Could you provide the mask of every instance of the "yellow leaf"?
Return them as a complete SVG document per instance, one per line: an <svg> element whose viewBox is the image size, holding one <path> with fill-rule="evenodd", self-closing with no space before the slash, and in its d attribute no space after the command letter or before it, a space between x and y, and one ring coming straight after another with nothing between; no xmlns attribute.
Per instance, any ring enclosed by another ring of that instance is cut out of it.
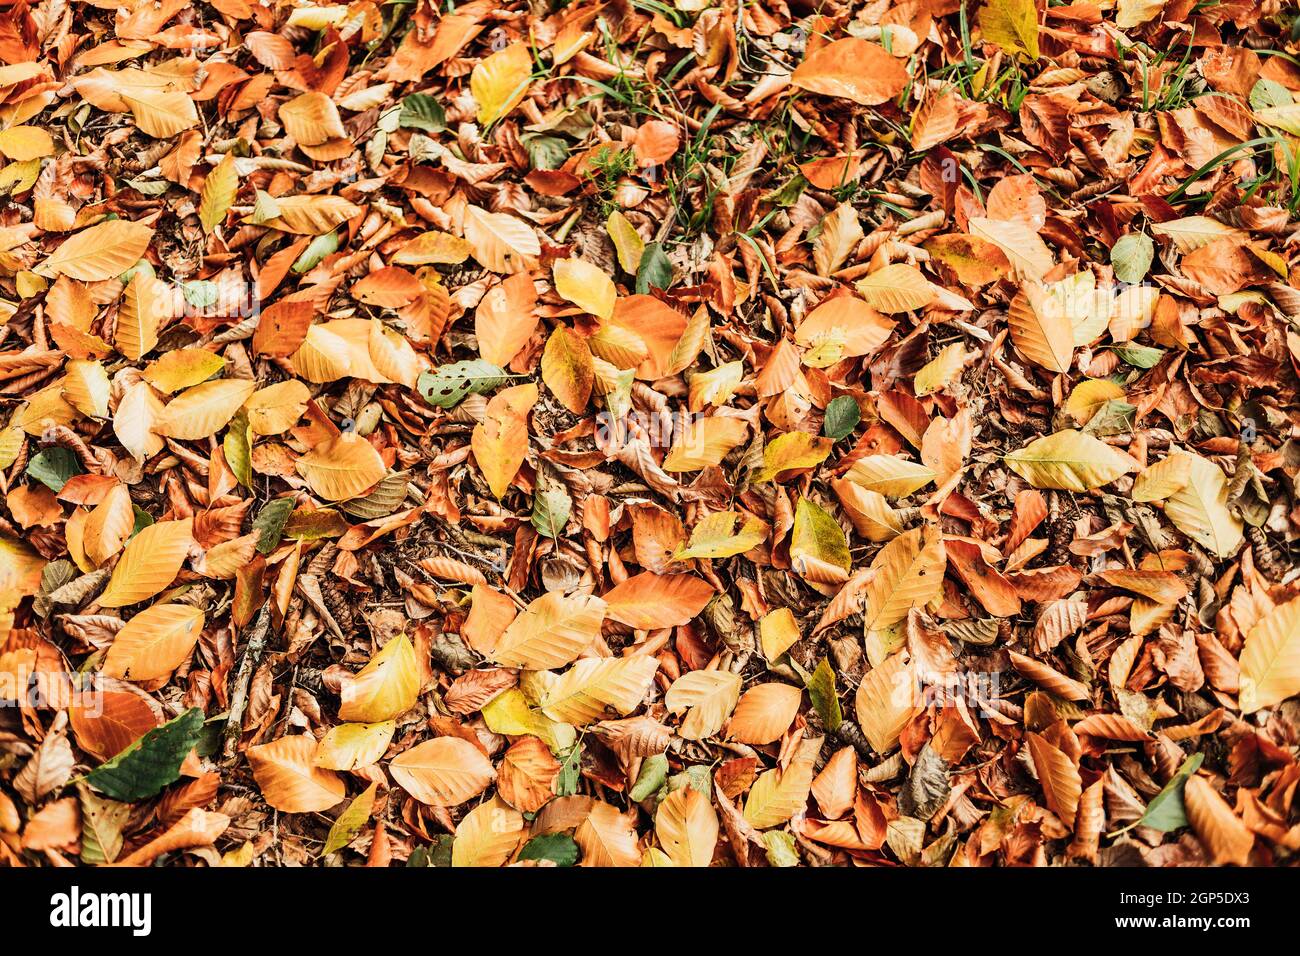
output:
<svg viewBox="0 0 1300 956"><path fill-rule="evenodd" d="M1082 382L1074 388L1064 406L1066 412L1072 416L1077 424L1085 426L1108 401L1125 398L1124 389L1116 383L1106 379L1089 379Z"/></svg>
<svg viewBox="0 0 1300 956"><path fill-rule="evenodd" d="M430 231L419 234L401 247L390 259L392 265L456 265L462 263L470 254L470 245L466 240L444 232Z"/></svg>
<svg viewBox="0 0 1300 956"><path fill-rule="evenodd" d="M482 707L482 714L485 725L494 733L512 736L535 736L543 740L552 751L557 753L570 747L577 740L577 732L571 725L551 720L540 711L529 707L523 692L515 688L498 695Z"/></svg>
<svg viewBox="0 0 1300 956"><path fill-rule="evenodd" d="M762 521L737 511L723 511L710 514L700 521L692 530L688 546L679 549L672 557L676 561L705 558L721 558L743 553L759 545L766 539L767 533ZM736 523L741 522L741 527L736 531Z"/></svg>
<svg viewBox="0 0 1300 956"><path fill-rule="evenodd" d="M797 505L789 551L792 569L814 586L834 584L846 580L851 561L847 540L841 527L831 515L814 502L801 497Z"/></svg>
<svg viewBox="0 0 1300 956"><path fill-rule="evenodd" d="M902 263L893 263L875 271L857 282L855 288L872 308L887 314L903 313L920 309L934 301L936 297L934 289L921 273L913 266Z"/></svg>
<svg viewBox="0 0 1300 956"><path fill-rule="evenodd" d="M713 670L695 670L683 675L671 685L664 698L664 705L674 714L687 712L678 731L679 736L689 740L703 740L718 733L736 705L741 687L741 675L729 671Z"/></svg>
<svg viewBox="0 0 1300 956"><path fill-rule="evenodd" d="M332 772L315 766L313 762L318 742L308 734L282 737L264 745L248 747L246 754L256 782L265 800L270 806L287 813L321 812L330 809L346 797L346 787L342 779Z"/></svg>
<svg viewBox="0 0 1300 956"><path fill-rule="evenodd" d="M919 398L942 390L958 376L965 363L966 353L964 346L959 342L945 347L938 355L919 370L914 377L914 393Z"/></svg>
<svg viewBox="0 0 1300 956"><path fill-rule="evenodd" d="M378 482L388 472L383 460L370 442L356 433L345 433L298 458L295 463L296 470L306 481L313 493L328 501L340 501L357 496Z"/></svg>
<svg viewBox="0 0 1300 956"><path fill-rule="evenodd" d="M149 608L136 615L117 633L105 659L103 675L140 682L166 677L186 660L202 633L205 615L200 609L178 604L160 604Z"/></svg>
<svg viewBox="0 0 1300 956"><path fill-rule="evenodd" d="M24 439L22 430L12 424L0 430L0 468L7 468L13 464L21 450Z"/></svg>
<svg viewBox="0 0 1300 956"><path fill-rule="evenodd" d="M0 153L12 160L19 162L35 160L51 155L54 150L53 139L47 131L38 127L19 125L0 131Z"/></svg>
<svg viewBox="0 0 1300 956"><path fill-rule="evenodd" d="M626 273L633 276L637 274L645 247L645 243L627 218L620 211L616 210L609 215L606 224L607 231L615 248L619 264Z"/></svg>
<svg viewBox="0 0 1300 956"><path fill-rule="evenodd" d="M1188 822L1209 852L1211 860L1216 865L1231 864L1248 866L1255 836L1223 797L1203 777L1194 774L1187 781L1184 788L1184 800Z"/></svg>
<svg viewBox="0 0 1300 956"><path fill-rule="evenodd" d="M116 483L88 516L84 527L85 555L98 567L118 552L129 538L134 528L135 517L127 487Z"/></svg>
<svg viewBox="0 0 1300 956"><path fill-rule="evenodd" d="M354 677L344 682L340 692L339 719L346 721L376 723L396 718L414 706L418 698L421 682L419 665L412 644L405 634L399 634L391 639Z"/></svg>
<svg viewBox="0 0 1300 956"><path fill-rule="evenodd" d="M754 474L751 481L755 484L771 481L784 472L815 467L825 460L834 444L832 438L816 437L800 431L782 433L765 446L763 454L764 466Z"/></svg>
<svg viewBox="0 0 1300 956"><path fill-rule="evenodd" d="M186 518L181 520L157 522L141 530L128 544L113 571L106 589L97 600L102 607L116 608L139 603L159 593L172 583L180 569L192 543L193 518Z"/></svg>
<svg viewBox="0 0 1300 956"><path fill-rule="evenodd" d="M876 492L887 497L906 497L934 480L936 474L925 466L890 455L873 455L862 458L855 462L845 476L850 481L867 490Z"/></svg>
<svg viewBox="0 0 1300 956"><path fill-rule="evenodd" d="M1048 293L1042 285L1036 282L1028 282L1012 300L1008 310L1008 323L1011 337L1017 349L1028 359L1041 367L1054 372L1067 372L1073 359L1074 330L1061 307L1059 300Z"/></svg>
<svg viewBox="0 0 1300 956"><path fill-rule="evenodd" d="M235 167L235 158L233 152L227 152L220 161L205 178L201 193L199 217L205 233L209 233L224 221L229 210L234 202L238 188L238 177Z"/></svg>
<svg viewBox="0 0 1300 956"><path fill-rule="evenodd" d="M1165 500L1164 514L1177 528L1220 558L1230 557L1241 544L1244 536L1244 524L1228 507L1228 486L1223 472L1211 461L1193 453L1178 453L1189 458L1189 481Z"/></svg>
<svg viewBox="0 0 1300 956"><path fill-rule="evenodd" d="M358 837L373 813L375 798L379 784L373 781L368 788L354 799L343 812L337 816L331 826L322 855L327 855L347 847ZM246 846L254 846L250 841Z"/></svg>
<svg viewBox="0 0 1300 956"><path fill-rule="evenodd" d="M532 227L520 219L505 213L492 213L471 205L466 207L464 225L464 237L469 242L472 256L485 268L500 273L516 272L530 260L540 255L540 243Z"/></svg>
<svg viewBox="0 0 1300 956"><path fill-rule="evenodd" d="M1038 439L1004 458L1006 465L1036 488L1082 492L1092 490L1106 484L1135 469L1136 463L1130 456L1086 433L1068 429Z"/></svg>
<svg viewBox="0 0 1300 956"><path fill-rule="evenodd" d="M150 226L127 220L117 219L103 222L83 230L67 239L37 268L37 272L48 277L63 275L84 281L100 281L117 277L132 267L146 252L154 232Z"/></svg>
<svg viewBox="0 0 1300 956"><path fill-rule="evenodd" d="M164 441L153 429L160 420L165 407L154 390L147 382L138 382L127 389L119 402L113 421L113 430L120 443L138 462L159 452L164 446Z"/></svg>
<svg viewBox="0 0 1300 956"><path fill-rule="evenodd" d="M637 838L635 808L628 814L620 813L616 807L603 802L593 804L587 817L574 832L574 839L582 850L582 867L635 867L639 865L641 856L637 846Z"/></svg>
<svg viewBox="0 0 1300 956"><path fill-rule="evenodd" d="M496 776L492 763L477 747L460 737L444 736L424 742L394 758L389 764L389 769L398 785L424 804L440 807L456 806L482 793Z"/></svg>
<svg viewBox="0 0 1300 956"><path fill-rule="evenodd" d="M380 376L411 388L415 387L419 374L427 363L419 355L406 337L389 328L379 318L370 320L367 342L370 360Z"/></svg>
<svg viewBox="0 0 1300 956"><path fill-rule="evenodd" d="M877 571L867 584L865 607L863 611L864 627L866 631L881 630L906 619L910 609L923 607L942 594L944 574L947 562L942 537L936 533L926 537L922 528L916 528L896 537L881 549L870 565Z"/></svg>
<svg viewBox="0 0 1300 956"><path fill-rule="evenodd" d="M72 360L66 364L66 376L63 381L63 396L70 404L87 417L102 419L107 418L110 393L110 383L106 370L100 361Z"/></svg>
<svg viewBox="0 0 1300 956"><path fill-rule="evenodd" d="M607 605L601 598L579 593L567 596L557 591L552 591L533 601L508 627L489 656L493 660L506 666L542 670L556 668L571 662L599 636Z"/></svg>
<svg viewBox="0 0 1300 956"><path fill-rule="evenodd" d="M223 369L226 363L223 357L213 352L199 348L184 348L166 352L157 360L149 364L143 371L143 377L158 389L169 394L204 382Z"/></svg>
<svg viewBox="0 0 1300 956"><path fill-rule="evenodd" d="M583 726L604 717L606 708L613 708L621 716L629 713L642 703L652 684L658 669L658 659L643 655L629 657L591 658L578 661L547 688L540 702L543 713L554 720L578 726Z"/></svg>
<svg viewBox="0 0 1300 956"><path fill-rule="evenodd" d="M1166 499L1186 486L1191 479L1192 460L1190 455L1179 453L1173 453L1160 461L1150 465L1136 477L1131 495L1134 501L1146 502Z"/></svg>
<svg viewBox="0 0 1300 956"><path fill-rule="evenodd" d="M1192 216L1160 223L1151 222L1151 229L1154 234L1170 238L1176 248L1184 254L1193 252L1220 238L1227 237L1245 239L1248 235L1242 231L1205 216Z"/></svg>
<svg viewBox="0 0 1300 956"><path fill-rule="evenodd" d="M483 421L474 427L471 437L471 445L475 460L493 494L499 499L505 495L526 457L529 443L527 422L528 416L538 397L537 386L531 382L502 390L488 402Z"/></svg>
<svg viewBox="0 0 1300 956"><path fill-rule="evenodd" d="M508 862L518 844L524 828L524 821L521 814L494 796L491 800L473 809L460 821L455 830L451 862L453 867L498 867Z"/></svg>
<svg viewBox="0 0 1300 956"><path fill-rule="evenodd" d="M802 740L787 767L768 770L757 778L747 796L743 812L745 820L756 829L768 829L785 823L806 804L813 780L815 763L823 742L823 737Z"/></svg>
<svg viewBox="0 0 1300 956"><path fill-rule="evenodd" d="M722 406L727 404L741 383L744 375L744 363L740 361L733 361L721 365L707 372L689 375L688 406L692 412L700 412L706 405Z"/></svg>
<svg viewBox="0 0 1300 956"><path fill-rule="evenodd" d="M27 396L27 404L16 412L9 424L19 427L29 435L36 436L43 434L51 425L69 425L79 417L78 411L64 399L62 383L57 382Z"/></svg>
<svg viewBox="0 0 1300 956"><path fill-rule="evenodd" d="M719 834L719 819L707 796L687 784L668 794L657 808L655 816L655 832L666 854L675 865L683 867L708 867L712 861Z"/></svg>
<svg viewBox="0 0 1300 956"><path fill-rule="evenodd" d="M973 217L968 221L971 234L994 244L1005 254L1016 274L1021 278L1041 281L1054 264L1051 252L1038 234L1023 223L978 217Z"/></svg>
<svg viewBox="0 0 1300 956"><path fill-rule="evenodd" d="M190 96L181 91L135 87L120 93L133 115L139 130L149 136L159 139L169 139L190 128L199 125L200 119L193 101Z"/></svg>
<svg viewBox="0 0 1300 956"><path fill-rule="evenodd" d="M25 543L0 536L0 593L22 596L33 594L40 589L42 574L46 561Z"/></svg>
<svg viewBox="0 0 1300 956"><path fill-rule="evenodd" d="M556 260L553 266L553 279L556 292L563 298L576 305L584 311L606 321L612 316L617 296L617 291L611 278L597 266L583 259L569 258Z"/></svg>
<svg viewBox="0 0 1300 956"><path fill-rule="evenodd" d="M278 115L286 133L300 146L320 146L347 135L334 101L325 93L312 91L303 93L280 106Z"/></svg>
<svg viewBox="0 0 1300 956"><path fill-rule="evenodd" d="M663 463L663 470L670 472L694 471L719 464L728 453L743 441L748 433L748 426L744 420L738 418L714 416L707 418L695 418L679 431L673 445Z"/></svg>
<svg viewBox="0 0 1300 956"><path fill-rule="evenodd" d="M870 541L885 542L903 532L903 525L898 515L881 493L867 488L847 479L834 479L831 484L848 518L858 532Z"/></svg>
<svg viewBox="0 0 1300 956"><path fill-rule="evenodd" d="M294 378L258 390L249 397L244 407L248 415L249 426L255 435L275 435L283 433L296 424L304 412L311 393L305 385Z"/></svg>
<svg viewBox="0 0 1300 956"><path fill-rule="evenodd" d="M595 376L593 359L587 341L563 326L557 326L548 340L543 352L541 367L543 381L569 411L579 415L587 406L593 386Z"/></svg>
<svg viewBox="0 0 1300 956"><path fill-rule="evenodd" d="M528 45L523 42L515 42L480 61L471 72L470 89L478 108L477 118L481 126L487 127L509 114L523 99L530 85L533 62Z"/></svg>
<svg viewBox="0 0 1300 956"><path fill-rule="evenodd" d="M276 198L278 216L261 224L268 227L296 234L318 236L330 231L360 213L362 209L341 196L325 194L305 194Z"/></svg>
<svg viewBox="0 0 1300 956"><path fill-rule="evenodd" d="M1035 0L988 0L979 11L977 20L984 39L999 46L1006 54L1023 55L1036 60L1040 55L1038 39L1039 28Z"/></svg>
<svg viewBox="0 0 1300 956"><path fill-rule="evenodd" d="M256 388L254 381L243 379L220 379L195 386L182 392L165 407L155 430L160 434L178 439L195 440L214 435L230 421Z"/></svg>
<svg viewBox="0 0 1300 956"><path fill-rule="evenodd" d="M119 309L113 344L121 354L132 361L137 361L157 345L160 324L164 311L170 311L166 305L167 290L163 283L143 270L138 270L126 287L122 305Z"/></svg>
<svg viewBox="0 0 1300 956"><path fill-rule="evenodd" d="M828 276L835 272L855 250L864 237L857 211L849 204L843 203L821 220L821 230L813 244L813 256L817 275Z"/></svg>
<svg viewBox="0 0 1300 956"><path fill-rule="evenodd" d="M770 612L760 620L760 643L764 658L770 663L775 661L802 637L796 620L790 608L779 608Z"/></svg>
<svg viewBox="0 0 1300 956"><path fill-rule="evenodd" d="M855 699L855 710L860 727L875 751L883 755L893 748L904 728L919 708L914 687L915 679L912 665L903 650L890 656L870 671L859 684Z"/></svg>
<svg viewBox="0 0 1300 956"><path fill-rule="evenodd" d="M1240 658L1241 674L1240 703L1242 712L1247 714L1276 705L1300 692L1300 598L1295 598L1275 608L1257 622L1247 635Z"/></svg>

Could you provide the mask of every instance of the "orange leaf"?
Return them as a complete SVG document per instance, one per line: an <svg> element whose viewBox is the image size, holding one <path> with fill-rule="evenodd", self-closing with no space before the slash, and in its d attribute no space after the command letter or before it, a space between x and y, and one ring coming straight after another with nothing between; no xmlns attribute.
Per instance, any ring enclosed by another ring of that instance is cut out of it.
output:
<svg viewBox="0 0 1300 956"><path fill-rule="evenodd" d="M659 575L647 571L628 579L604 595L608 616L631 627L639 629L651 629L685 625L696 617L714 596L714 588L703 580L688 574Z"/></svg>
<svg viewBox="0 0 1300 956"><path fill-rule="evenodd" d="M346 787L339 775L314 765L317 742L312 736L304 735L282 737L265 745L249 747L246 754L256 782L266 802L275 808L288 813L318 812L330 809L346 797Z"/></svg>

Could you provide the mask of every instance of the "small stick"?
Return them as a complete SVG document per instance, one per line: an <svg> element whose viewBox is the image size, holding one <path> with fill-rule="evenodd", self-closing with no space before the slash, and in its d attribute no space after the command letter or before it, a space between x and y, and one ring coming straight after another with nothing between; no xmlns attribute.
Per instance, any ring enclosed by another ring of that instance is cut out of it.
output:
<svg viewBox="0 0 1300 956"><path fill-rule="evenodd" d="M251 679L265 649L270 628L270 601L263 607L255 621L236 674L236 680L224 733L223 755L227 764L235 759L238 740L242 731L242 721L247 704Z"/></svg>

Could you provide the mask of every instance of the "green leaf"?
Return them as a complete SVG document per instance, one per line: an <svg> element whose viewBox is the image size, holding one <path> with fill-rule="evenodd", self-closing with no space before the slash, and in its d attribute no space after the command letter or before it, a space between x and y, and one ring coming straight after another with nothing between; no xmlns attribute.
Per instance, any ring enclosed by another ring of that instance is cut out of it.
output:
<svg viewBox="0 0 1300 956"><path fill-rule="evenodd" d="M263 555L270 554L278 545L282 538L285 526L294 508L294 499L289 497L281 497L268 502L260 511L252 523L252 528L260 534L256 550Z"/></svg>
<svg viewBox="0 0 1300 956"><path fill-rule="evenodd" d="M31 458L26 469L27 476L43 483L57 494L71 477L82 473L82 469L74 453L62 447L51 447L40 452Z"/></svg>
<svg viewBox="0 0 1300 956"><path fill-rule="evenodd" d="M198 309L205 309L214 305L219 297L219 288L216 283L209 280L193 280L182 283L182 294L187 303L191 306Z"/></svg>
<svg viewBox="0 0 1300 956"><path fill-rule="evenodd" d="M560 867L572 867L578 862L580 854L578 845L572 837L565 833L552 833L536 837L528 841L520 852L518 860L540 860L549 861Z"/></svg>
<svg viewBox="0 0 1300 956"><path fill-rule="evenodd" d="M1135 406L1119 399L1110 399L1097 410L1084 428L1083 432L1099 435L1112 435L1124 433L1132 430L1137 410Z"/></svg>
<svg viewBox="0 0 1300 956"><path fill-rule="evenodd" d="M452 408L470 393L483 394L501 386L510 378L504 370L481 359L463 361L422 372L417 380L417 388L429 404L446 409Z"/></svg>
<svg viewBox="0 0 1300 956"><path fill-rule="evenodd" d="M329 832L326 843L321 855L324 856L342 849L356 839L371 816L377 790L377 783L372 783L365 791L354 799L349 805L335 820Z"/></svg>
<svg viewBox="0 0 1300 956"><path fill-rule="evenodd" d="M1289 90L1278 82L1265 78L1261 78L1256 82L1249 95L1250 106L1255 110L1294 105L1294 100Z"/></svg>
<svg viewBox="0 0 1300 956"><path fill-rule="evenodd" d="M538 533L555 540L559 539L571 513L572 499L562 487L553 486L535 494L531 521Z"/></svg>
<svg viewBox="0 0 1300 956"><path fill-rule="evenodd" d="M531 135L524 138L523 143L528 153L532 167L537 170L556 170L563 166L569 156L569 148L564 140L556 136L540 135Z"/></svg>
<svg viewBox="0 0 1300 956"><path fill-rule="evenodd" d="M634 802L641 802L659 791L666 781L668 768L668 762L665 754L655 754L643 760L637 779L629 794L630 799Z"/></svg>
<svg viewBox="0 0 1300 956"><path fill-rule="evenodd" d="M406 867L450 867L453 842L453 837L449 834L439 834L433 838L432 843L428 846L417 847L411 853L406 863Z"/></svg>
<svg viewBox="0 0 1300 956"><path fill-rule="evenodd" d="M828 660L823 658L806 682L806 687L813 705L829 732L835 732L840 726L843 720L836 687L835 674Z"/></svg>
<svg viewBox="0 0 1300 956"><path fill-rule="evenodd" d="M84 785L77 786L80 801L82 829L80 860L85 864L98 865L114 862L123 845L123 830L130 816L132 808L130 804L118 802L100 796Z"/></svg>
<svg viewBox="0 0 1300 956"><path fill-rule="evenodd" d="M247 488L252 488L253 477L251 457L253 436L246 412L241 409L231 421L223 441L223 450L227 464L240 484Z"/></svg>
<svg viewBox="0 0 1300 956"><path fill-rule="evenodd" d="M851 396L844 395L833 399L826 407L823 424L823 431L826 436L836 441L844 438L851 434L860 422L861 414L858 404Z"/></svg>
<svg viewBox="0 0 1300 956"><path fill-rule="evenodd" d="M688 786L706 796L711 796L713 792L713 781L710 766L702 764L695 764L688 767L668 779L668 789L670 793Z"/></svg>
<svg viewBox="0 0 1300 956"><path fill-rule="evenodd" d="M1200 766L1204 758L1203 754L1198 753L1185 760L1177 772L1160 792L1150 802L1138 825L1153 828L1165 833L1187 825L1184 802L1184 787L1190 777Z"/></svg>
<svg viewBox="0 0 1300 956"><path fill-rule="evenodd" d="M1149 369L1158 363L1164 355L1164 350L1158 348L1143 346L1133 342L1129 342L1123 345L1115 347L1114 351L1126 363L1134 367L1142 369Z"/></svg>
<svg viewBox="0 0 1300 956"><path fill-rule="evenodd" d="M557 796L570 796L577 793L580 776L582 754L584 748L580 739L567 752L562 762L560 771L556 779L555 786Z"/></svg>
<svg viewBox="0 0 1300 956"><path fill-rule="evenodd" d="M429 132L440 132L446 129L446 120L444 108L429 94L415 93L404 98L397 123L400 127L420 129Z"/></svg>
<svg viewBox="0 0 1300 956"><path fill-rule="evenodd" d="M1111 261L1116 277L1126 283L1137 283L1142 281L1150 269L1154 256L1154 244L1150 237L1142 233L1130 233L1120 238L1111 249Z"/></svg>
<svg viewBox="0 0 1300 956"><path fill-rule="evenodd" d="M132 507L133 511L134 521L132 532L132 537L136 534L155 523L154 518L137 505L133 503Z"/></svg>
<svg viewBox="0 0 1300 956"><path fill-rule="evenodd" d="M645 245L636 278L635 290L637 294L647 294L651 288L667 289L672 281L672 266L660 242L652 242Z"/></svg>
<svg viewBox="0 0 1300 956"><path fill-rule="evenodd" d="M150 731L119 754L86 775L86 782L110 798L121 801L135 801L153 796L179 777L181 765L198 740L203 723L203 712L197 708L191 708L162 726Z"/></svg>
<svg viewBox="0 0 1300 956"><path fill-rule="evenodd" d="M793 867L799 865L799 856L794 838L791 834L783 830L769 830L761 834L766 845L766 854L769 864L773 867Z"/></svg>
<svg viewBox="0 0 1300 956"><path fill-rule="evenodd" d="M762 200L786 208L792 206L797 202L809 183L801 174L796 174L776 189L762 196Z"/></svg>
<svg viewBox="0 0 1300 956"><path fill-rule="evenodd" d="M295 274L300 275L306 273L317 265L327 256L337 251L339 244L338 230L332 230L314 238L294 263L290 270Z"/></svg>
<svg viewBox="0 0 1300 956"><path fill-rule="evenodd" d="M381 518L393 514L404 502L407 497L410 473L405 470L388 474L379 482L371 492L363 497L341 502L339 507L348 514L365 521Z"/></svg>

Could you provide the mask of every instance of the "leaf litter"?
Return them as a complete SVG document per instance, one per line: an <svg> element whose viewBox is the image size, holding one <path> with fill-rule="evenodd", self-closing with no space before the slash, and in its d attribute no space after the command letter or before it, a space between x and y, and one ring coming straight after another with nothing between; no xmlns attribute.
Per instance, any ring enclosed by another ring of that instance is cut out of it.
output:
<svg viewBox="0 0 1300 956"><path fill-rule="evenodd" d="M1046 5L1027 0L886 0L805 8L707 0L553 4L44 2L9 4L0 15L0 389L0 858L6 865L687 866L1284 865L1299 847L1300 587L1295 567L1300 294L1293 218L1300 201L1300 19L1286 5L1152 0Z"/></svg>

